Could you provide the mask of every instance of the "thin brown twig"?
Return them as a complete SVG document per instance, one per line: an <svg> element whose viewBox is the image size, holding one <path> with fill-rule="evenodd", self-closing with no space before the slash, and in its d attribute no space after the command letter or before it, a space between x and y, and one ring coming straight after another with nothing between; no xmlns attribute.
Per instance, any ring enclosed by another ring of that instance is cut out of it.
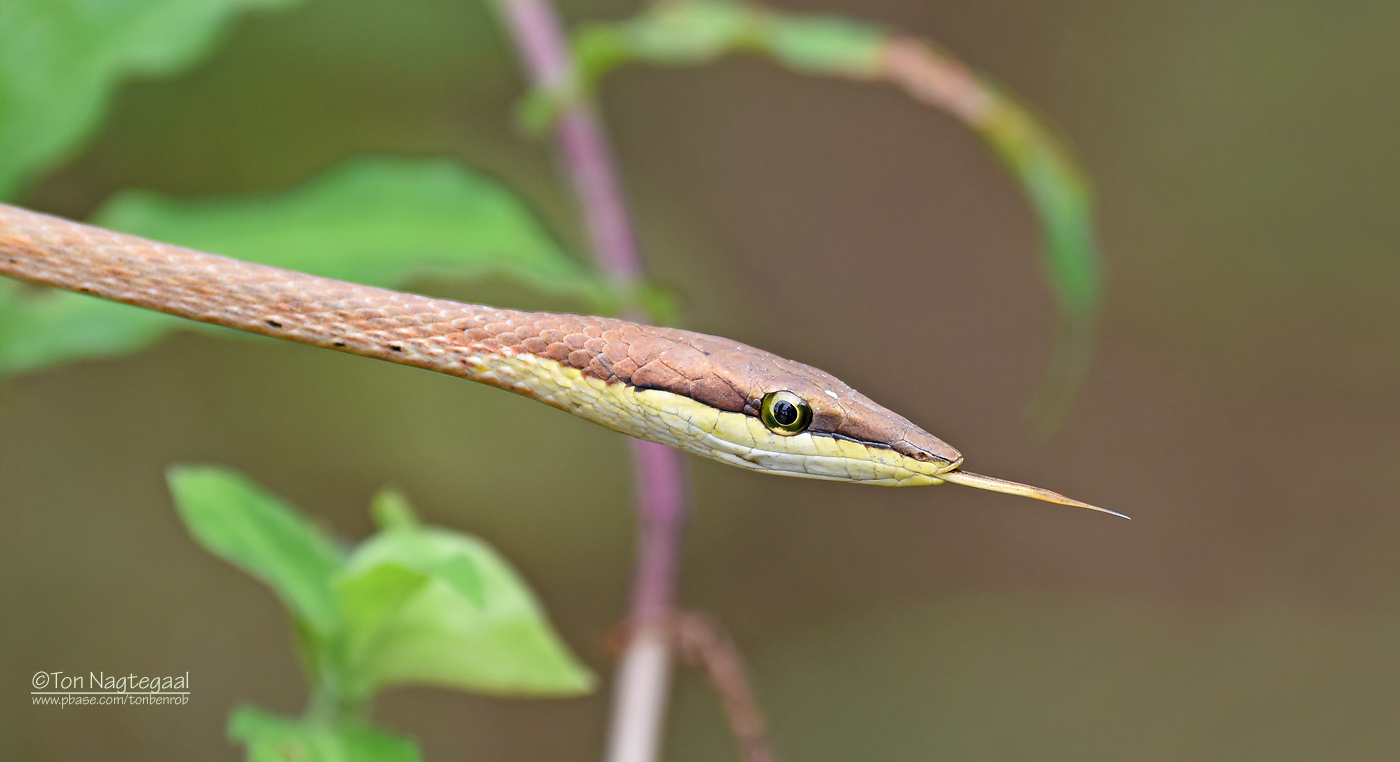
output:
<svg viewBox="0 0 1400 762"><path fill-rule="evenodd" d="M879 76L898 85L918 101L947 111L974 128L982 127L991 116L996 104L994 97L967 66L952 57L944 55L924 41L914 37L894 37L885 44L879 67Z"/></svg>

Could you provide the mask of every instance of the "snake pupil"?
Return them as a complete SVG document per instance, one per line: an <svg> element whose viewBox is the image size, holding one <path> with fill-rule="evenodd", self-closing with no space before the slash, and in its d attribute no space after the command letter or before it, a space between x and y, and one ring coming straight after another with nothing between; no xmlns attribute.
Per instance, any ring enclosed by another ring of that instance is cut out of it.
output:
<svg viewBox="0 0 1400 762"><path fill-rule="evenodd" d="M796 422L799 414L795 406L791 403L785 400L779 400L773 407L773 416L778 423L785 426L789 426Z"/></svg>

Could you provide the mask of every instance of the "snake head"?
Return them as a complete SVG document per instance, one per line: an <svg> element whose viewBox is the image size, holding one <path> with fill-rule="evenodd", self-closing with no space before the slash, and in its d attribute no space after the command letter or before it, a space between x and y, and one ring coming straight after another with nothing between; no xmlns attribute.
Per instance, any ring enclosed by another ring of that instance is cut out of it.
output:
<svg viewBox="0 0 1400 762"><path fill-rule="evenodd" d="M1112 513L1040 488L962 471L963 456L957 449L899 415L878 404L829 373L734 341L685 331L669 330L652 336L634 356L643 359L629 380L644 411L661 426L648 426L643 435L731 465L780 475L888 486L918 486L949 482Z"/></svg>

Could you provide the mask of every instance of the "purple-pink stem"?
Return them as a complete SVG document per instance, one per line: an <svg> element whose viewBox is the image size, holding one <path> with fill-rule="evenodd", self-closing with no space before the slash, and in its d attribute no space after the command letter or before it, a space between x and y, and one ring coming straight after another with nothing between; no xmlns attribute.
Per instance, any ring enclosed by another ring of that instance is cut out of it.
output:
<svg viewBox="0 0 1400 762"><path fill-rule="evenodd" d="M633 634L618 666L607 754L607 762L650 762L657 757L669 685L671 658L669 619L674 602L680 548L687 510L683 471L678 453L662 445L633 439L632 452L637 483L638 547L627 628ZM548 0L499 0L504 19L534 85L568 100L555 123L555 136L590 235L595 258L608 277L619 285L630 286L642 280L642 262L613 158L600 124L589 102L577 91L573 57L556 12Z"/></svg>
<svg viewBox="0 0 1400 762"><path fill-rule="evenodd" d="M677 452L663 445L635 439L631 442L634 462L637 474L637 507L641 519L636 568L632 592L630 618L633 627L660 622L669 627L665 620L673 609L678 568L680 542L684 528L687 504L681 462Z"/></svg>

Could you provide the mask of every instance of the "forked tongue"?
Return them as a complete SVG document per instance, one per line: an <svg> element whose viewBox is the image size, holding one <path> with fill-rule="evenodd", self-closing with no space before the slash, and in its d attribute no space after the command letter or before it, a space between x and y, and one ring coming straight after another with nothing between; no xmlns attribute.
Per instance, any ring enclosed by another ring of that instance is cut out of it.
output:
<svg viewBox="0 0 1400 762"><path fill-rule="evenodd" d="M1082 508L1105 513L1131 520L1127 515L1078 501L1049 490L960 470L952 470L937 475L938 479L952 483L987 490L1028 497L1047 502Z"/></svg>

